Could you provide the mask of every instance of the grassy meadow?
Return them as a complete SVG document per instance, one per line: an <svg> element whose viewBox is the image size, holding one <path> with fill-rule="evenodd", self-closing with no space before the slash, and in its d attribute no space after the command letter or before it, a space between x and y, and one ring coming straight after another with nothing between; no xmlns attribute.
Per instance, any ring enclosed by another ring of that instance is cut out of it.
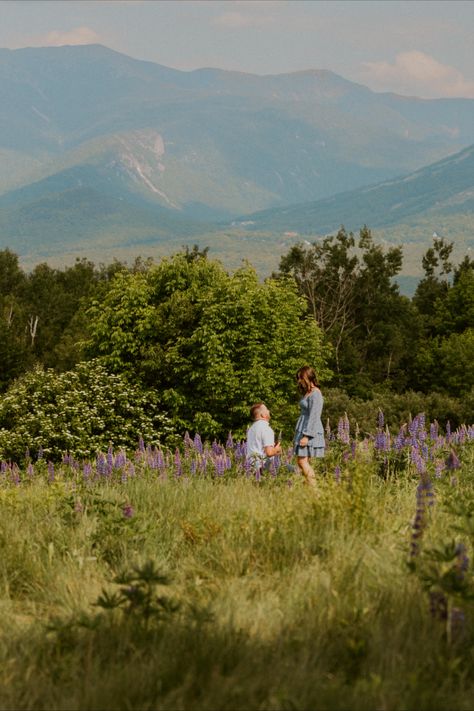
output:
<svg viewBox="0 0 474 711"><path fill-rule="evenodd" d="M56 466L41 459L21 466L3 462L0 473L0 709L140 709L233 710L379 709L385 711L455 709L470 711L474 697L474 584L470 563L474 534L474 431L472 427L441 435L433 424L428 432L421 417L392 437L381 425L371 438L354 441L344 420L332 436L326 459L318 462L318 486L312 491L298 474L288 468L289 453L260 479L246 468L242 443L209 444L187 437L176 452L141 446L135 453L107 452L86 463L67 458Z"/></svg>

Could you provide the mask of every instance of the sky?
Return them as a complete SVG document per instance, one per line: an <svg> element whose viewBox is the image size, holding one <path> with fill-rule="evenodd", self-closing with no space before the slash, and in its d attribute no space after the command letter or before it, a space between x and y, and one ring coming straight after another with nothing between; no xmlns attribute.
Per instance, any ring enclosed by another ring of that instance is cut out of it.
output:
<svg viewBox="0 0 474 711"><path fill-rule="evenodd" d="M211 67L257 74L276 74L312 69L327 69L378 91L392 91L402 94L427 98L448 97L474 97L474 0L468 0L112 0L0 0L0 47L14 49L29 46L50 46L99 43L130 56L183 70Z"/></svg>

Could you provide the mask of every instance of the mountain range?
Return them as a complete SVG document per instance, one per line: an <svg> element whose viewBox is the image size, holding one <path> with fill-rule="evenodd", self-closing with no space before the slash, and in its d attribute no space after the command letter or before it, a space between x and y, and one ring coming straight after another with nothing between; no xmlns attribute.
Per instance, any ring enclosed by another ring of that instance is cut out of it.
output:
<svg viewBox="0 0 474 711"><path fill-rule="evenodd" d="M0 50L0 248L6 245L33 261L44 256L94 248L109 254L112 250L181 244L203 235L213 243L237 240L241 254L252 259L258 240L230 222L251 222L266 233L331 231L339 223L393 226L437 210L459 217L472 210L472 147L474 143L474 99L422 99L375 92L324 69L264 76L212 69L185 72L131 58L99 45Z"/></svg>

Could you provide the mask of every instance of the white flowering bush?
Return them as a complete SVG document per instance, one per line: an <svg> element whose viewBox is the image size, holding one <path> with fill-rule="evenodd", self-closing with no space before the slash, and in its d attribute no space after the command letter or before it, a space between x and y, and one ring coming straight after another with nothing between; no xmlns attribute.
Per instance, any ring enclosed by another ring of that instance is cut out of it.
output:
<svg viewBox="0 0 474 711"><path fill-rule="evenodd" d="M96 360L80 363L72 370L59 374L52 369L36 368L18 379L0 399L0 459L22 460L28 450L34 459L41 450L46 458L57 459L67 451L77 457L87 457L111 444L115 447L135 448L140 437L150 444L156 443L173 432L171 422L161 410L156 393L132 384L122 375L112 374Z"/></svg>

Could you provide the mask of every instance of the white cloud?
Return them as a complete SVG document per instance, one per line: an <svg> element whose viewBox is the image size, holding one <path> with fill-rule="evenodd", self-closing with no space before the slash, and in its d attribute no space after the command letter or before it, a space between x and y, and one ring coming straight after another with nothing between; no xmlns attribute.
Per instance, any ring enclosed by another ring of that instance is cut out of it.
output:
<svg viewBox="0 0 474 711"><path fill-rule="evenodd" d="M98 34L92 29L86 26L82 26L66 31L53 30L46 34L30 38L28 42L29 46L53 46L74 45L95 44L103 42Z"/></svg>
<svg viewBox="0 0 474 711"><path fill-rule="evenodd" d="M385 61L364 63L360 78L374 89L395 91L404 94L415 94L426 98L441 97L465 97L474 98L474 81L469 80L456 68L440 62L433 57L419 50L412 50L397 54L393 64Z"/></svg>
<svg viewBox="0 0 474 711"><path fill-rule="evenodd" d="M226 12L218 16L212 21L215 26L231 29L241 29L253 27L267 27L275 22L274 18L269 15L259 15L242 13L237 11L232 11L230 12Z"/></svg>

